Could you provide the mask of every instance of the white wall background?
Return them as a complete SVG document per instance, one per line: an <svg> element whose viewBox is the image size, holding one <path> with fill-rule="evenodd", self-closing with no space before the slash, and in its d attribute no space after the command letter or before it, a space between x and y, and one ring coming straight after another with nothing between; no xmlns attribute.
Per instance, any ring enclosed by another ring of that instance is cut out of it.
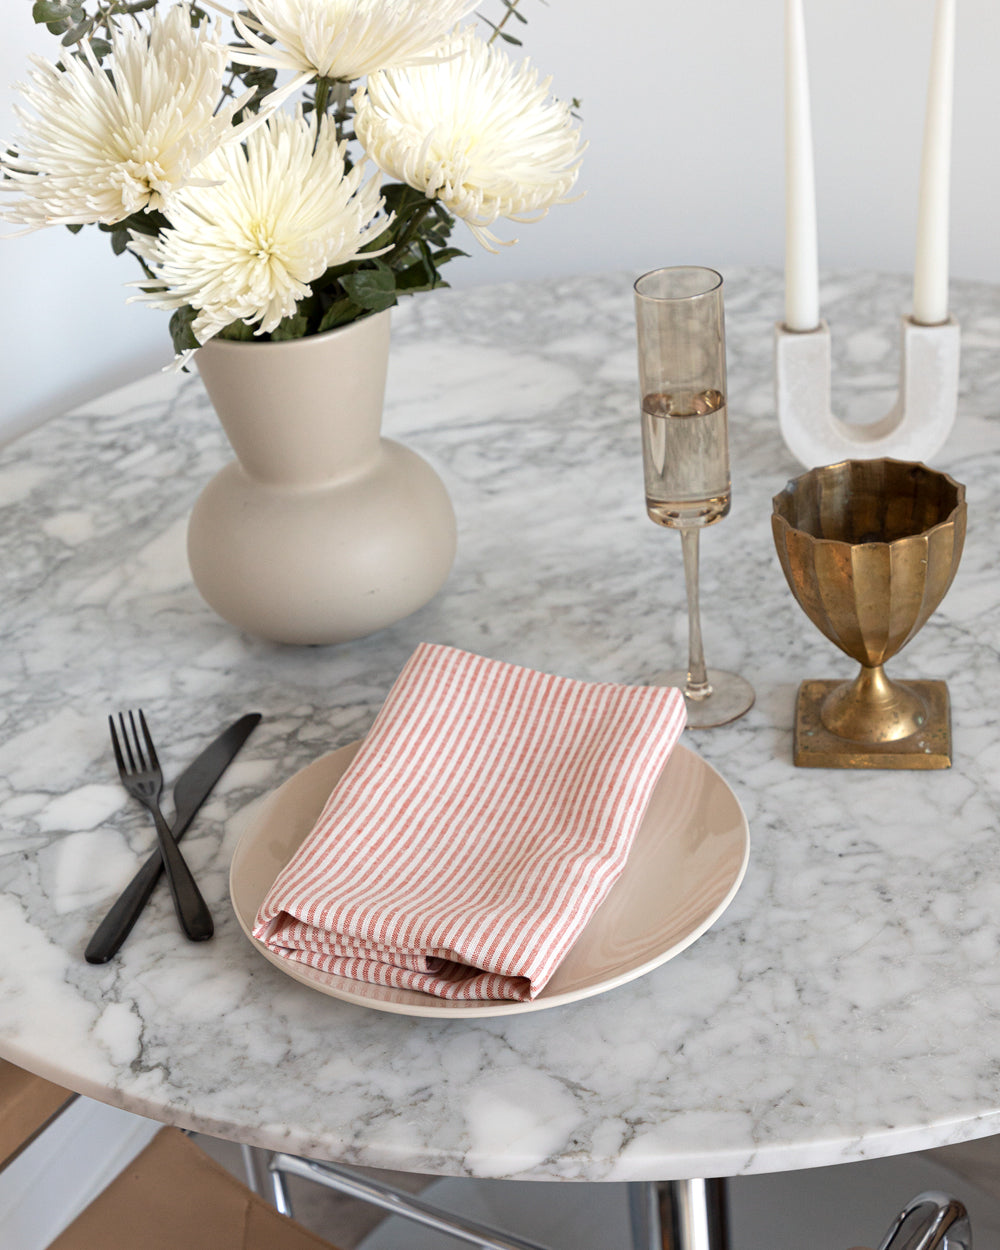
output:
<svg viewBox="0 0 1000 1250"><path fill-rule="evenodd" d="M782 94L782 0L521 0L530 24L517 28L533 61L553 76L557 94L583 98L584 131L590 142L581 177L582 202L555 209L546 222L520 228L520 243L497 257L483 253L453 263L447 276L454 286L622 267L641 269L678 262L780 265L783 257ZM806 0L816 148L821 267L911 272L923 114L934 0ZM165 314L124 304L124 284L137 276L133 260L112 257L106 235L55 229L0 243L0 435L21 429L88 397L155 369L170 357ZM952 198L952 275L1000 282L1000 75L1000 7L995 0L959 0ZM55 40L31 24L31 0L3 0L4 38L0 43L0 136L15 134L12 82L22 77L29 49L55 54ZM500 8L483 0L484 12Z"/></svg>

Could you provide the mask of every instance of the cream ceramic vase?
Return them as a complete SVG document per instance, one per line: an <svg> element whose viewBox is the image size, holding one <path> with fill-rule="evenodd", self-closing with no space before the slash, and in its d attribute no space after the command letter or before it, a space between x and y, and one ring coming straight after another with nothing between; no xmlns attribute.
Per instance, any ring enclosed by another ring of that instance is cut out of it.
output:
<svg viewBox="0 0 1000 1250"><path fill-rule="evenodd" d="M207 603L225 620L255 636L285 644L330 644L364 636L409 615L430 600L445 582L455 556L456 521L445 487L433 469L414 452L380 434L389 345L390 313L386 311L321 335L280 343L211 341L194 356L201 376L237 458L210 481L195 504L188 527L188 556L194 582Z"/></svg>

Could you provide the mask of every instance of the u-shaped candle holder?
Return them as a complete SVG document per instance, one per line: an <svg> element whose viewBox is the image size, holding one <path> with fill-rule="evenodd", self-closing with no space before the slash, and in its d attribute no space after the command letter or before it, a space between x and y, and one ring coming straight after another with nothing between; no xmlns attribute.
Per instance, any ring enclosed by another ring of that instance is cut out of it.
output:
<svg viewBox="0 0 1000 1250"><path fill-rule="evenodd" d="M955 422L959 380L960 332L958 323L952 319L935 325L921 324L906 315L902 319L900 379L898 398L886 416L870 424L851 424L833 414L831 403L831 340L829 326L823 321L812 331L791 331L780 323L776 326L775 345L776 402L781 434L791 453L807 468L853 459L891 458L927 462L941 449Z"/></svg>

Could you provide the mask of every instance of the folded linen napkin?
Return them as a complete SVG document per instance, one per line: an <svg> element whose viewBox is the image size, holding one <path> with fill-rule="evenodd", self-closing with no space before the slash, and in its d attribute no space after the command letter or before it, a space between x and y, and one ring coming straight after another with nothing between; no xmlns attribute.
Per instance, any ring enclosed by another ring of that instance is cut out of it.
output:
<svg viewBox="0 0 1000 1250"><path fill-rule="evenodd" d="M331 795L311 833L273 884L258 912L253 935L283 957L335 974L452 999L530 999L538 994L621 873L656 780L685 725L684 701L678 689L591 683L550 675L437 644L421 644L405 665L358 753Z"/></svg>

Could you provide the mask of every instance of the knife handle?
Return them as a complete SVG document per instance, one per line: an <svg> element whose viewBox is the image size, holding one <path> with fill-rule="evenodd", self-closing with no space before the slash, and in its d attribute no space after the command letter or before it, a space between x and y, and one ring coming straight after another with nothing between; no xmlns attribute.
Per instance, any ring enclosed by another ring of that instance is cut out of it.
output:
<svg viewBox="0 0 1000 1250"><path fill-rule="evenodd" d="M158 849L146 861L110 909L98 927L85 950L85 959L89 964L102 964L108 962L119 950L151 896L163 869L162 859Z"/></svg>

